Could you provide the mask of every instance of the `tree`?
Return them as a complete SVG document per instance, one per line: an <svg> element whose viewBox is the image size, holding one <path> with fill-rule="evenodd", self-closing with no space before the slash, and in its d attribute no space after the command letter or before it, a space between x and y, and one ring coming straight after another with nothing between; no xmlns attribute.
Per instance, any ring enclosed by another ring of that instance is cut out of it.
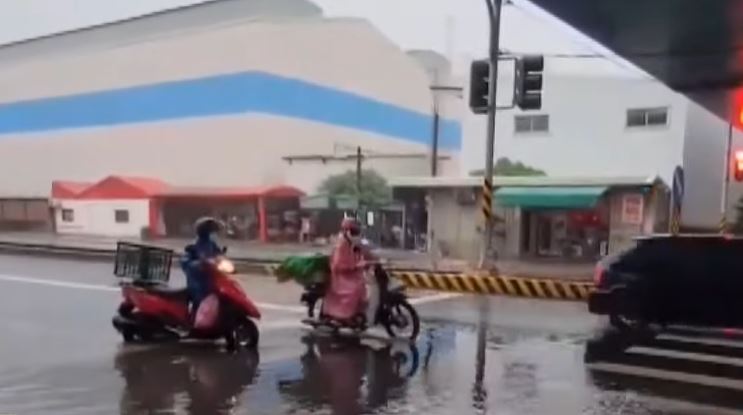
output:
<svg viewBox="0 0 743 415"><path fill-rule="evenodd" d="M508 158L499 158L494 165L494 176L545 176L546 174L544 171L527 165L519 161L512 161ZM485 172L482 170L477 170L470 174L474 176L482 176Z"/></svg>
<svg viewBox="0 0 743 415"><path fill-rule="evenodd" d="M388 185L386 179L374 170L363 170L361 176L361 195L360 200L362 205L368 207L374 207L387 205L391 202L392 198L391 190ZM326 193L331 196L347 196L358 197L357 182L357 174L353 169L343 173L327 177L320 185L319 190L322 193Z"/></svg>

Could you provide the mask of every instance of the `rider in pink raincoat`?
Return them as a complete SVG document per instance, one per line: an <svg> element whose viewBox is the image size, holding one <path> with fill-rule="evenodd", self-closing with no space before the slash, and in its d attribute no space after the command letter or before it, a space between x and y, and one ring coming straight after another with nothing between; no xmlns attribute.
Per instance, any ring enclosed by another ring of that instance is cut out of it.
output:
<svg viewBox="0 0 743 415"><path fill-rule="evenodd" d="M330 261L331 271L330 286L324 299L323 311L326 316L339 321L348 322L357 314L365 311L367 295L364 271L369 265L365 258L365 254L360 242L361 236L360 224L353 218L345 218L341 225L341 231Z"/></svg>

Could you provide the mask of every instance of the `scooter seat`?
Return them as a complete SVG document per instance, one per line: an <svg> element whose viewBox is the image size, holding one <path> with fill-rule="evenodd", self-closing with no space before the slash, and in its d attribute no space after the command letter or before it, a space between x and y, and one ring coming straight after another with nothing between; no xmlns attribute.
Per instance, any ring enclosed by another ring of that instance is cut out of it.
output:
<svg viewBox="0 0 743 415"><path fill-rule="evenodd" d="M154 294L164 297L181 300L187 300L189 296L188 288L174 288L166 286L154 286L147 289Z"/></svg>

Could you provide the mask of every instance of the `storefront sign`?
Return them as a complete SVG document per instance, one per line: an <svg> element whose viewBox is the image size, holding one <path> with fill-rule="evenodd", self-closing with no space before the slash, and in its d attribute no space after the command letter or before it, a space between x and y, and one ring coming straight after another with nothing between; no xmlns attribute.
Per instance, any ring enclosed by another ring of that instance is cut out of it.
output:
<svg viewBox="0 0 743 415"><path fill-rule="evenodd" d="M644 200L642 195L638 194L628 194L623 196L622 203L622 222L626 224L637 225L641 225L643 221Z"/></svg>

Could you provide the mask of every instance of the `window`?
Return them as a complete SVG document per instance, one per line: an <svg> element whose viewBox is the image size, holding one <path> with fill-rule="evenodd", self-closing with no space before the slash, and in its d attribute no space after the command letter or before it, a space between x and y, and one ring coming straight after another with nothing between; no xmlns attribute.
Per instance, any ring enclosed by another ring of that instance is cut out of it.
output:
<svg viewBox="0 0 743 415"><path fill-rule="evenodd" d="M127 210L115 210L115 219L116 223L129 223L129 211Z"/></svg>
<svg viewBox="0 0 743 415"><path fill-rule="evenodd" d="M668 124L668 108L664 107L660 107L658 108L652 108L630 109L627 112L627 119L626 123L627 127L637 127L660 126L664 126Z"/></svg>
<svg viewBox="0 0 743 415"><path fill-rule="evenodd" d="M61 218L63 222L74 222L74 210L72 209L62 209L61 214Z"/></svg>
<svg viewBox="0 0 743 415"><path fill-rule="evenodd" d="M515 133L519 134L528 133L543 133L549 131L549 115L516 115L514 120L515 122Z"/></svg>

